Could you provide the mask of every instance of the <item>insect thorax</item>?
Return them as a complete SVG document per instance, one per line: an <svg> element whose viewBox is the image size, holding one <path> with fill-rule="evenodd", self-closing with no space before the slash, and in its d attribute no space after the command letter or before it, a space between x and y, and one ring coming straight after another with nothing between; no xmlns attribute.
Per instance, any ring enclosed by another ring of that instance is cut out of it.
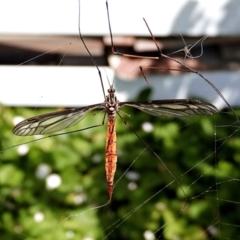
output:
<svg viewBox="0 0 240 240"><path fill-rule="evenodd" d="M105 107L106 111L108 115L108 118L115 118L116 114L118 111L119 106L119 102L116 96L114 95L116 94L111 93L110 94L106 96Z"/></svg>

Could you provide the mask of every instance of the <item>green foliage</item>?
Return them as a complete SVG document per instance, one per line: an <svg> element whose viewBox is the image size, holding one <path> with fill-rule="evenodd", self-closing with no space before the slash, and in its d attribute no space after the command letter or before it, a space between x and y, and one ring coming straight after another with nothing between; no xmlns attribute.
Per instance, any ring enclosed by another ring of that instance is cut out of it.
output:
<svg viewBox="0 0 240 240"><path fill-rule="evenodd" d="M117 123L118 147L118 166L115 179L115 184L112 203L103 207L95 208L106 203L108 199L105 176L104 158L106 126L98 127L75 133L52 137L25 145L29 148L26 153L21 153L21 145L1 152L0 159L0 235L2 240L15 239L37 239L41 240L56 239L103 239L106 235L106 239L144 239L144 233L148 230L156 232L155 237L161 239L217 239L224 238L235 239L238 234L238 227L227 227L222 223L238 224L239 213L239 200L236 196L236 191L239 187L240 141L233 114L221 113L214 116L207 116L178 119L157 118L140 112L135 109L127 109L122 110L132 117L122 114L126 121L152 150L147 149L143 142L118 118ZM51 109L41 109L36 112L32 109L14 108L1 107L1 116L0 125L1 139L0 146L2 150L11 146L37 139L36 137L20 137L12 135L13 122L17 115L26 118L53 110ZM51 190L46 189L46 177L37 177L37 170L43 163L50 168L49 174L58 174L61 178L62 183L58 188ZM101 113L94 115L90 113L80 124L65 131L66 132L101 123L103 117ZM153 124L153 131L149 133L143 131L141 126L145 121ZM45 218L41 221L36 221L37 212ZM234 200L237 204L229 202Z"/></svg>

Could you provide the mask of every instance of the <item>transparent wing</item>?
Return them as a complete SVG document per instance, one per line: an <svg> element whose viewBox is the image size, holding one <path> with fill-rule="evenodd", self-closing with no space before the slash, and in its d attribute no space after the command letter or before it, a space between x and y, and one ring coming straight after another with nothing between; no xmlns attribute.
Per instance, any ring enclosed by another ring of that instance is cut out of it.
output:
<svg viewBox="0 0 240 240"><path fill-rule="evenodd" d="M196 115L211 115L218 112L217 108L213 105L209 103L202 101L198 100L180 99L170 99L168 100L158 100L142 102L124 102L120 103L120 106L130 106L138 109L142 111L155 116L176 117L182 117Z"/></svg>
<svg viewBox="0 0 240 240"><path fill-rule="evenodd" d="M20 136L39 135L47 134L59 131L66 128L70 127L80 122L86 115L86 114L94 109L100 109L104 108L104 105L100 104L94 104L96 105L91 105L86 107L70 109L44 114L27 119L19 123L14 127L13 132L15 134Z"/></svg>

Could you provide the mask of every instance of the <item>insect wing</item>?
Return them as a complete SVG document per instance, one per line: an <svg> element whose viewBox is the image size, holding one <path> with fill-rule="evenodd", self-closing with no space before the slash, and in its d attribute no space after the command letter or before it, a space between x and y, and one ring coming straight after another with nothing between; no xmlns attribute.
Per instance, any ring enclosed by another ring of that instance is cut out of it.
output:
<svg viewBox="0 0 240 240"><path fill-rule="evenodd" d="M170 100L160 100L141 102L127 102L121 103L121 106L130 106L138 109L142 111L155 116L174 117L182 117L196 115L211 115L218 112L217 108L213 105L209 103L202 101L198 100L178 99L172 99Z"/></svg>
<svg viewBox="0 0 240 240"><path fill-rule="evenodd" d="M91 105L86 107L70 109L44 114L27 119L19 123L14 127L13 132L15 134L20 136L39 135L47 134L59 131L77 124L78 123L86 116L86 114L94 109L100 109L105 108L100 104L94 104L96 105Z"/></svg>

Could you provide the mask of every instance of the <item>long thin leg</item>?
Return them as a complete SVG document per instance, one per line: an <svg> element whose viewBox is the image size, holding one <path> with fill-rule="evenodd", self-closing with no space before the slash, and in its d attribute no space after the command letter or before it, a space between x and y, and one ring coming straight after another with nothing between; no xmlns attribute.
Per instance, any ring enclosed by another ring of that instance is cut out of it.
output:
<svg viewBox="0 0 240 240"><path fill-rule="evenodd" d="M238 117L229 103L217 87L209 80L203 76L200 72L200 71L194 69L181 62L180 61L162 53L162 52L150 28L145 18L143 18L143 20L157 49L158 53L158 56L154 57L155 58L150 57L126 54L125 53L121 53L115 50L114 41L113 43L113 38L110 21L110 16L109 11L108 0L106 0L106 5L108 18L108 22L111 41L112 49L113 54L120 55L124 57L141 58L152 59L159 60L163 58L173 61L177 63L183 67L185 69L162 69L163 71L170 70L176 71L187 72L195 73L209 84L222 99L231 110L234 114L238 122L240 122L239 118ZM139 66L140 71L144 78L147 83L149 83L145 74L144 73L144 69L155 68L153 67L149 67ZM195 44L191 47L184 50L187 55L189 50L190 51ZM196 44L200 41L201 41L201 45L202 47L202 42L207 38L205 37L196 42ZM201 56L202 54L202 50L200 55Z"/></svg>
<svg viewBox="0 0 240 240"><path fill-rule="evenodd" d="M97 64L88 48L82 36L80 25L80 11L81 9L80 4L80 0L79 1L79 19L78 24L79 36L83 44L89 55L89 57L90 57L98 72L102 88L103 94L105 100L106 102L106 96L104 87L103 83L102 76L101 72Z"/></svg>
<svg viewBox="0 0 240 240"><path fill-rule="evenodd" d="M106 6L108 19L108 23L110 36L111 44L112 52L113 54L127 57L136 58L141 58L154 59L158 59L158 57L147 56L133 55L118 52L114 44L113 40L113 36L111 28L110 17L109 9L108 0L106 0Z"/></svg>
<svg viewBox="0 0 240 240"><path fill-rule="evenodd" d="M5 148L0 151L0 155L5 151L22 145L31 143L40 141L41 140L48 138L59 136L63 135L68 134L79 132L93 128L103 126L104 124L105 114L102 122L103 123L91 126L85 128L72 131L64 133L59 133L50 135L37 139L36 139L22 143L10 146L10 147Z"/></svg>
<svg viewBox="0 0 240 240"><path fill-rule="evenodd" d="M219 90L213 83L206 78L198 71L191 68L177 60L170 57L162 53L153 34L146 20L143 18L144 21L146 25L154 43L155 43L156 47L157 48L159 53L159 57L164 57L177 63L185 67L187 70L184 71L187 72L191 72L197 74L199 76L209 84L216 92L222 99L231 110L234 114L238 122L240 122L239 118L238 117L235 112L231 106ZM143 74L143 69L140 65L140 70ZM143 75L144 77L144 74Z"/></svg>

